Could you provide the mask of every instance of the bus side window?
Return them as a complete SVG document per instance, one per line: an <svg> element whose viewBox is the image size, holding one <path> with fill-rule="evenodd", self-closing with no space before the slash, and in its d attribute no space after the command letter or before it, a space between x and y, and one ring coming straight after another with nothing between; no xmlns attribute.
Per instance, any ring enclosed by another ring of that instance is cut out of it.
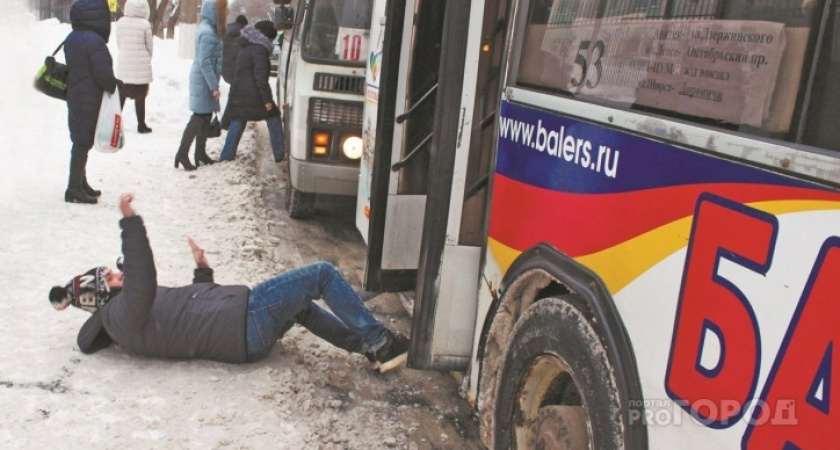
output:
<svg viewBox="0 0 840 450"><path fill-rule="evenodd" d="M814 0L706 0L556 0L550 3L533 1L519 46L521 56L513 79L516 86L647 113L673 117L709 126L791 141L800 141L801 105L809 103L802 96L812 68L809 45L814 39L819 21ZM836 85L832 61L817 78L817 86L829 91ZM810 95L812 110L834 107L813 102L837 98L830 95ZM831 53L836 40L832 26L824 45L826 53Z"/></svg>
<svg viewBox="0 0 840 450"><path fill-rule="evenodd" d="M810 99L810 107L807 112L804 130L803 143L810 145L836 150L840 150L840 127L837 122L840 115L840 27L837 22L837 17L840 6L833 2L828 19L820 53L814 88Z"/></svg>

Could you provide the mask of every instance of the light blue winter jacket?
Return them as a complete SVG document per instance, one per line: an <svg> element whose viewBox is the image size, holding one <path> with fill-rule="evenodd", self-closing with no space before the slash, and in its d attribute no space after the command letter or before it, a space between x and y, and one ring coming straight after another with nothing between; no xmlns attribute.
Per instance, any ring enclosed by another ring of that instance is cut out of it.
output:
<svg viewBox="0 0 840 450"><path fill-rule="evenodd" d="M189 78L190 101L189 106L192 112L202 114L208 114L220 109L219 100L212 97L212 91L218 89L222 67L223 45L217 33L217 14L215 8L216 0L205 0L201 8L201 22L197 29L195 44L195 58L192 65Z"/></svg>

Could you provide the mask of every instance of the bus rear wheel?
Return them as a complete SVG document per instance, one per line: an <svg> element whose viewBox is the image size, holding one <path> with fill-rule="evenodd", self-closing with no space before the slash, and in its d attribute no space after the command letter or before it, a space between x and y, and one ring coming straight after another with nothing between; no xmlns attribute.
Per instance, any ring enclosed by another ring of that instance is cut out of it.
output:
<svg viewBox="0 0 840 450"><path fill-rule="evenodd" d="M495 442L498 449L613 449L624 448L622 417L613 373L600 339L583 314L572 305L580 303L568 296L540 300L529 307L514 327L499 379L495 411Z"/></svg>

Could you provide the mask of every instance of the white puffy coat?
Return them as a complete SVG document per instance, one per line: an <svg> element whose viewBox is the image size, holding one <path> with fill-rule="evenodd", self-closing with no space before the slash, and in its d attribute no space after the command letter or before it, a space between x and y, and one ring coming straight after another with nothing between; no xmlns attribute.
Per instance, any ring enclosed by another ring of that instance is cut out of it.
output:
<svg viewBox="0 0 840 450"><path fill-rule="evenodd" d="M124 7L124 16L119 19L116 25L116 34L118 51L117 77L127 84L150 84L153 80L151 61L153 50L153 36L150 22L148 20L149 15L148 4L147 0L128 0Z"/></svg>

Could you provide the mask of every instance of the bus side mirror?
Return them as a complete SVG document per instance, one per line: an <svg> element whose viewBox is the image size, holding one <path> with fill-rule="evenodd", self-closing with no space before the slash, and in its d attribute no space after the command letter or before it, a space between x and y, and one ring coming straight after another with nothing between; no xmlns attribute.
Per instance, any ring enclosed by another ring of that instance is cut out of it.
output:
<svg viewBox="0 0 840 450"><path fill-rule="evenodd" d="M287 6L279 6L275 8L275 16L274 25L277 30L287 30L293 28L295 19L294 14L294 8ZM286 0L279 0L284 1Z"/></svg>

